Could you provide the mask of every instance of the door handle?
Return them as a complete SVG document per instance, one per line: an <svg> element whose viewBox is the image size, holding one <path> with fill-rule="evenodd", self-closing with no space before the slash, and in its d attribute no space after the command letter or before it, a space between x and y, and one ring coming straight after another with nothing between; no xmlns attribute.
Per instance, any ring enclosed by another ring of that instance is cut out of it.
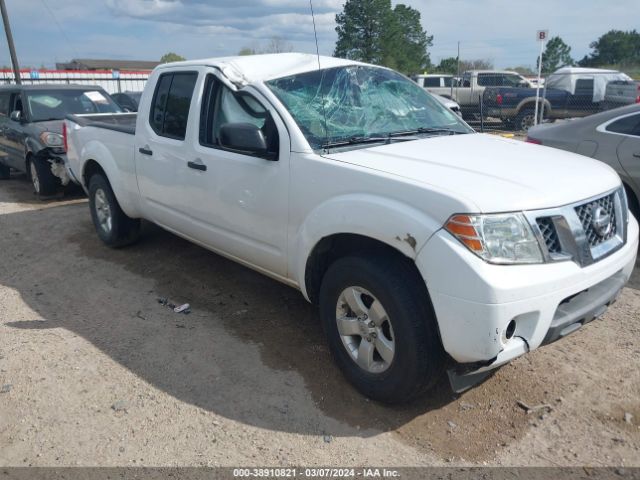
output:
<svg viewBox="0 0 640 480"><path fill-rule="evenodd" d="M139 148L139 153L150 156L154 154L153 153L150 149L142 147Z"/></svg>
<svg viewBox="0 0 640 480"><path fill-rule="evenodd" d="M640 158L640 152L635 152L637 153L633 153L633 156L637 158Z"/></svg>
<svg viewBox="0 0 640 480"><path fill-rule="evenodd" d="M205 171L207 170L207 166L203 163L199 162L189 161L187 163L188 167L196 170Z"/></svg>

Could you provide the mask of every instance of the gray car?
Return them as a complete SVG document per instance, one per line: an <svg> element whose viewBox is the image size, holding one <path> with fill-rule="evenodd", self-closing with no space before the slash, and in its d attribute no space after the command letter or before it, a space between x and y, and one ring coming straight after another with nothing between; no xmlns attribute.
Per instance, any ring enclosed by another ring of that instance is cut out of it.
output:
<svg viewBox="0 0 640 480"><path fill-rule="evenodd" d="M36 193L45 196L53 194L61 186L66 186L69 182L74 180L66 161L64 139L62 134L63 120L67 114L92 114L121 112L120 108L102 88L94 86L66 85L0 85L0 179L9 179L11 169L26 173L32 182Z"/></svg>
<svg viewBox="0 0 640 480"><path fill-rule="evenodd" d="M561 123L539 125L528 130L527 141L573 152L597 159L606 163L616 170L624 183L631 209L636 218L640 217L640 103L599 113L583 118L565 121Z"/></svg>

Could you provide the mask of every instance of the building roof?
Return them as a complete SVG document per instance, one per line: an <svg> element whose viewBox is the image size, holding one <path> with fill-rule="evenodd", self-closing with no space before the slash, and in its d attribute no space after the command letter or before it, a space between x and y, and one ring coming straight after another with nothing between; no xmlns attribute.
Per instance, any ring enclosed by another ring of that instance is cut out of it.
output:
<svg viewBox="0 0 640 480"><path fill-rule="evenodd" d="M113 59L73 59L69 62L63 63L56 63L57 69L74 70L151 70L161 63L157 61L121 60Z"/></svg>
<svg viewBox="0 0 640 480"><path fill-rule="evenodd" d="M160 69L177 67L212 66L220 69L233 84L244 85L258 81L265 81L312 71L322 69L350 65L368 65L356 61L324 56L318 56L313 54L295 53L280 53L276 54L266 54L242 56L223 57L167 63L159 66Z"/></svg>

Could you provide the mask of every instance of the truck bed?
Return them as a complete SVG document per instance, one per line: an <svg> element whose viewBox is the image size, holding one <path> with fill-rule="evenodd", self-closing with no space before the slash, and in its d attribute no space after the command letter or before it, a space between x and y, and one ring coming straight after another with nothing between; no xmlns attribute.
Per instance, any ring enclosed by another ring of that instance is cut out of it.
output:
<svg viewBox="0 0 640 480"><path fill-rule="evenodd" d="M83 127L89 126L116 131L133 135L135 135L136 122L137 118L137 113L131 113L101 114L75 115L67 115L68 119Z"/></svg>

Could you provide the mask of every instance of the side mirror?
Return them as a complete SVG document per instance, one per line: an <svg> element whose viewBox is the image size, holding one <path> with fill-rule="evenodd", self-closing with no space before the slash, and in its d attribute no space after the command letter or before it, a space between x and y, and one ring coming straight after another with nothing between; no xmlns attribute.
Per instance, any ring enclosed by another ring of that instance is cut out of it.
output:
<svg viewBox="0 0 640 480"><path fill-rule="evenodd" d="M10 119L13 121L17 122L21 122L22 120L22 112L18 110L17 110L10 112Z"/></svg>
<svg viewBox="0 0 640 480"><path fill-rule="evenodd" d="M220 145L225 149L239 153L247 154L261 157L270 160L277 160L276 154L268 151L267 141L263 132L260 128L253 124L249 123L229 123L221 126L219 137Z"/></svg>

